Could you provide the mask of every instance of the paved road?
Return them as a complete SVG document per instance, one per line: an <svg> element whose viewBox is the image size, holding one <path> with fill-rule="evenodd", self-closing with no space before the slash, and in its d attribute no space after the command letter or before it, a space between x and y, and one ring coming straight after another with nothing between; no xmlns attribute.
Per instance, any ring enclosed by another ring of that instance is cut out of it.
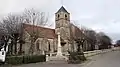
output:
<svg viewBox="0 0 120 67"><path fill-rule="evenodd" d="M84 66L82 67L120 67L120 51L113 51L115 52L111 52L104 54L99 55L91 58L92 60L92 61L88 63Z"/></svg>
<svg viewBox="0 0 120 67"><path fill-rule="evenodd" d="M83 64L67 64L63 63L55 64L45 64L41 63L33 64L28 64L17 66L11 66L14 67L120 67L120 51L113 51L115 52L111 52L99 55L89 58L90 59L92 60L90 61L89 61ZM5 66L8 67L12 67L10 66Z"/></svg>

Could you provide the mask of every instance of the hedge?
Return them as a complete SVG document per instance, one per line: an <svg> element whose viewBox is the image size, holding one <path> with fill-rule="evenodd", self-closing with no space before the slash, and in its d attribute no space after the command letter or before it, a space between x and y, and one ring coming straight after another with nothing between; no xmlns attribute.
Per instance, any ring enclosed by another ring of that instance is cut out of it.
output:
<svg viewBox="0 0 120 67"><path fill-rule="evenodd" d="M44 55L34 55L30 56L10 56L6 57L6 63L15 65L20 64L26 64L31 63L44 62L46 61L46 56Z"/></svg>
<svg viewBox="0 0 120 67"><path fill-rule="evenodd" d="M22 64L23 58L20 56L10 56L12 57L7 57L6 59L6 63L15 65L16 64Z"/></svg>
<svg viewBox="0 0 120 67"><path fill-rule="evenodd" d="M43 55L38 56L40 55L35 55L33 56L23 56L23 62L24 64L31 63L41 62L45 62L46 61L46 57L47 56Z"/></svg>

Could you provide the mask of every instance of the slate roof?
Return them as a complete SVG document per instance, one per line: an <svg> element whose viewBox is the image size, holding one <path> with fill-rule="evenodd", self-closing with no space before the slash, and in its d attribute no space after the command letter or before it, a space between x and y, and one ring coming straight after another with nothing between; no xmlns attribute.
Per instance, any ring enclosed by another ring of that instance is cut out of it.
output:
<svg viewBox="0 0 120 67"><path fill-rule="evenodd" d="M63 6L55 13L64 12L69 13Z"/></svg>

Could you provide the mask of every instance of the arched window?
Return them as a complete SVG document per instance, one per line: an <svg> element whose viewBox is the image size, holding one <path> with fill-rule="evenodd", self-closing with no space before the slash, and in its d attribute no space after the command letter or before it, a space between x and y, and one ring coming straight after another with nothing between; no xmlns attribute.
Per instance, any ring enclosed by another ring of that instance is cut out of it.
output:
<svg viewBox="0 0 120 67"><path fill-rule="evenodd" d="M60 17L59 13L58 15L58 19Z"/></svg>
<svg viewBox="0 0 120 67"><path fill-rule="evenodd" d="M41 50L39 48L39 41L38 43L37 41L36 46L37 51Z"/></svg>
<svg viewBox="0 0 120 67"><path fill-rule="evenodd" d="M67 19L67 15L65 13L65 19Z"/></svg>
<svg viewBox="0 0 120 67"><path fill-rule="evenodd" d="M48 50L51 51L50 46L50 42L48 42Z"/></svg>
<svg viewBox="0 0 120 67"><path fill-rule="evenodd" d="M67 15L65 13L65 18L67 18Z"/></svg>

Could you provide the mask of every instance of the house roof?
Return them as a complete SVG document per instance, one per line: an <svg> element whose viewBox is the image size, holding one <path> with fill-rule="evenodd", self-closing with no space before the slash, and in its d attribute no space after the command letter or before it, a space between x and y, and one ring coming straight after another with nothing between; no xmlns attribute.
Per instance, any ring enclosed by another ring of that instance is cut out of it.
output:
<svg viewBox="0 0 120 67"><path fill-rule="evenodd" d="M28 24L23 24L23 26L26 32L27 31L30 35L33 31L33 27L34 28L34 32L38 32L40 38L45 38L52 39L56 38L55 29L45 28L46 27L35 26Z"/></svg>
<svg viewBox="0 0 120 67"><path fill-rule="evenodd" d="M68 12L63 6L55 13L64 12L68 13Z"/></svg>

